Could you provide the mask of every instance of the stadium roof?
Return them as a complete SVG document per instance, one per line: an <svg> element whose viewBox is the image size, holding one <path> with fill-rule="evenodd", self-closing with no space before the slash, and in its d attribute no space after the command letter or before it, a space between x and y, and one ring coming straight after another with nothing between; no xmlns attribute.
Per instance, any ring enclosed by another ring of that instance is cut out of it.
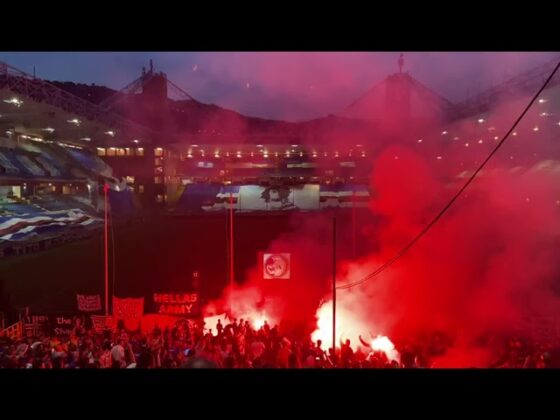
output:
<svg viewBox="0 0 560 420"><path fill-rule="evenodd" d="M45 140L87 147L102 145L123 145L139 143L150 143L153 133L150 129L128 120L42 80L35 78L0 61L0 134L13 130L32 137L38 141Z"/></svg>

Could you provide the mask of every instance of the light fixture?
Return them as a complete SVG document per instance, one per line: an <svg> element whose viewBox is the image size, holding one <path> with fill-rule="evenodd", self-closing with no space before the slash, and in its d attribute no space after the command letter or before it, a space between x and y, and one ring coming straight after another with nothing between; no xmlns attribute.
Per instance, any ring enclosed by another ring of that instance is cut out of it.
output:
<svg viewBox="0 0 560 420"><path fill-rule="evenodd" d="M47 132L52 133L56 130L55 129L51 127L45 127L47 128L43 128L42 130Z"/></svg>
<svg viewBox="0 0 560 420"><path fill-rule="evenodd" d="M486 121L482 118L480 118L476 121L481 124L485 122Z"/></svg>
<svg viewBox="0 0 560 420"><path fill-rule="evenodd" d="M115 135L115 131L111 130L107 131L104 134L108 135L112 137L116 136Z"/></svg>
<svg viewBox="0 0 560 420"><path fill-rule="evenodd" d="M73 124L77 126L80 126L81 122L78 118L74 118L70 120L67 120L67 122Z"/></svg>
<svg viewBox="0 0 560 420"><path fill-rule="evenodd" d="M20 107L21 107L23 103L24 102L16 97L13 97L7 100L4 100L5 103L11 104L19 108Z"/></svg>

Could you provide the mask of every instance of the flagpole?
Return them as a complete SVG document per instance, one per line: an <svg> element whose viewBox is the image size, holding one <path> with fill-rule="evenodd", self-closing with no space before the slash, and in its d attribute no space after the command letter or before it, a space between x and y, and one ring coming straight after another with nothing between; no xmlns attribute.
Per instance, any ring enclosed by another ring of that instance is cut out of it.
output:
<svg viewBox="0 0 560 420"><path fill-rule="evenodd" d="M107 183L104 183L105 216L104 219L104 263L105 285L105 316L109 315L109 278L108 255L108 208L109 204L108 197L108 193L109 187Z"/></svg>
<svg viewBox="0 0 560 420"><path fill-rule="evenodd" d="M356 201L355 199L356 195L354 189L352 192L352 240L353 258L356 258Z"/></svg>
<svg viewBox="0 0 560 420"><path fill-rule="evenodd" d="M332 288L332 332L333 330L332 337L332 344L333 352L335 352L336 346L336 217L333 217L333 257Z"/></svg>
<svg viewBox="0 0 560 420"><path fill-rule="evenodd" d="M233 214L233 194L230 190L230 285L231 293L233 292L234 282L234 245L233 241L234 237ZM232 304L231 299L232 294L230 294L230 313Z"/></svg>

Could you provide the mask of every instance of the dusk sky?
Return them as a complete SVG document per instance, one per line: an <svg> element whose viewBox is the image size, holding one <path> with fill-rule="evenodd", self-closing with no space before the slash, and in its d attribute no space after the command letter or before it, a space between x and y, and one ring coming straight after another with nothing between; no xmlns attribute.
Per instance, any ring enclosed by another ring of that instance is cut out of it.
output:
<svg viewBox="0 0 560 420"><path fill-rule="evenodd" d="M399 52L341 52L335 53L281 52L107 52L0 52L0 60L31 74L35 65L37 76L46 79L104 85L114 89L121 89L140 75L142 66L148 66L149 59L153 59L155 70L166 72L170 80L200 101L215 104L238 111L246 115L275 119L300 120L315 118L339 112L388 75L398 71ZM511 77L560 56L557 52L538 53L502 52L497 53L485 52L405 52L405 71L435 91L453 102L461 101Z"/></svg>

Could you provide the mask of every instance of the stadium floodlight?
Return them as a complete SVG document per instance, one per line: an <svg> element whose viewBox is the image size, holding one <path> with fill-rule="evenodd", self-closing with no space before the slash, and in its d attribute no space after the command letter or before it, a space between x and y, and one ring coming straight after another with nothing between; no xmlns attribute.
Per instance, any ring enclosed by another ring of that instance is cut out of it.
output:
<svg viewBox="0 0 560 420"><path fill-rule="evenodd" d="M74 118L70 120L67 120L67 122L75 125L78 126L82 123L81 122L78 118Z"/></svg>
<svg viewBox="0 0 560 420"><path fill-rule="evenodd" d="M54 128L50 127L45 127L47 128L43 128L42 131L46 131L47 132L52 133L56 130Z"/></svg>
<svg viewBox="0 0 560 420"><path fill-rule="evenodd" d="M116 136L115 135L115 131L111 130L107 131L104 134L108 135L112 137Z"/></svg>
<svg viewBox="0 0 560 420"><path fill-rule="evenodd" d="M13 97L11 98L3 101L6 103L11 104L19 108L20 107L21 107L23 103L24 102L16 97Z"/></svg>
<svg viewBox="0 0 560 420"><path fill-rule="evenodd" d="M89 141L87 142L91 141L91 138L90 137L84 137L80 139L80 140L84 141Z"/></svg>

